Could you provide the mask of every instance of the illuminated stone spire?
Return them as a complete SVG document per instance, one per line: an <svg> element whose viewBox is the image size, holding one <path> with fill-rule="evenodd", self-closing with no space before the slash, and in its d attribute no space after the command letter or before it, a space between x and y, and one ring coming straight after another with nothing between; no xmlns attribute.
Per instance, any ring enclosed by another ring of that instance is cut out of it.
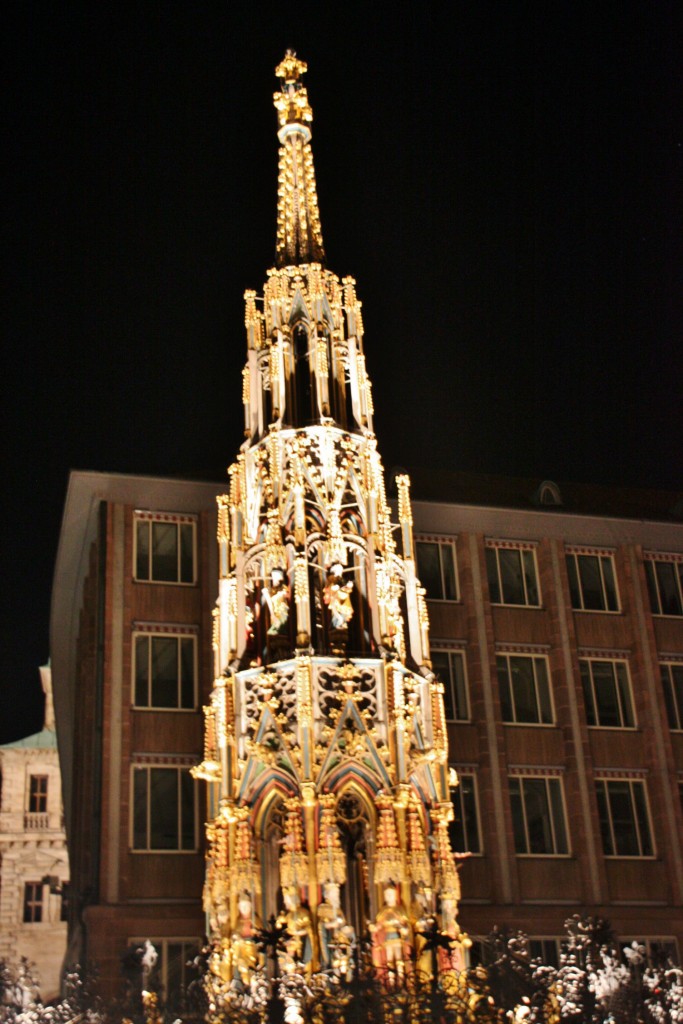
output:
<svg viewBox="0 0 683 1024"><path fill-rule="evenodd" d="M300 79L307 69L307 64L298 59L293 51L288 50L284 59L278 66L275 73L281 80L281 90L273 95L280 126L278 134L280 142L278 181L278 214L276 252L277 267L312 263L324 263L325 257L319 213L312 152L310 144L311 134L310 125L313 117L306 90Z"/></svg>

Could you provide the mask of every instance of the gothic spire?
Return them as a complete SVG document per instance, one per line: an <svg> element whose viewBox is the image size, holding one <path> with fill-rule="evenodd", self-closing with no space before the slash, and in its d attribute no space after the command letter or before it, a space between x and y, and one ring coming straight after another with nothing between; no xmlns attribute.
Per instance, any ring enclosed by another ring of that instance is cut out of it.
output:
<svg viewBox="0 0 683 1024"><path fill-rule="evenodd" d="M312 112L301 77L307 70L306 63L298 59L293 50L288 50L283 60L274 71L281 80L281 91L274 93L274 103L278 112L280 149L279 153L276 264L278 268L315 262L324 263L325 257L318 206L312 151L310 147Z"/></svg>

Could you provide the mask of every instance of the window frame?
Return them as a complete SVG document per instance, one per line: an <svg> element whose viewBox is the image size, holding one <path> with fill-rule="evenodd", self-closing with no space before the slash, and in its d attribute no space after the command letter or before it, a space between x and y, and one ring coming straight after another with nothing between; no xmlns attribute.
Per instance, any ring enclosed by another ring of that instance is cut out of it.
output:
<svg viewBox="0 0 683 1024"><path fill-rule="evenodd" d="M638 721L636 713L633 688L628 660L606 657L596 657L579 655L579 670L586 714L586 722L589 729L634 731L638 729ZM612 665L613 670L612 674L619 713L622 720L619 724L604 724L600 720L600 712L594 675L592 667L596 663ZM623 697L616 666L623 666L626 678L627 693L630 704L630 711L632 719L632 724L624 724ZM586 690L586 683L583 670L584 665L588 665L588 672L591 690L589 696ZM594 722L589 721L591 717L595 718ZM589 705L588 695L591 702Z"/></svg>
<svg viewBox="0 0 683 1024"><path fill-rule="evenodd" d="M663 691L665 708L669 727L672 732L683 732L683 662L667 659L659 660L660 675ZM681 676L681 687L680 700L676 694L676 688L673 678L673 669L677 669ZM668 670L666 680L664 669Z"/></svg>
<svg viewBox="0 0 683 1024"><path fill-rule="evenodd" d="M621 614L622 607L615 562L613 550L605 549L587 549L569 546L565 547L565 556L570 595L570 605L573 611L597 614L608 614L612 615ZM597 558L603 602L603 608L587 608L578 558ZM614 585L615 608L609 608L608 592L605 582L605 575L603 560L608 560L611 564L612 577ZM576 586L580 601L580 607L574 603L573 584L576 580ZM574 560L574 574L573 578L569 567L570 559Z"/></svg>
<svg viewBox="0 0 683 1024"><path fill-rule="evenodd" d="M496 650L496 676L498 683L501 707L501 719L504 725L517 727L522 726L547 728L556 726L556 718L553 695L553 690L548 655L532 652L523 653L514 651ZM532 668L536 706L539 717L537 721L517 720L517 714L513 676L510 666L510 659L523 659L532 661ZM550 712L550 721L542 721L542 704L539 698L539 686L536 662L542 662L545 668L545 681L547 685L547 695ZM507 685L514 717L510 719L505 717L503 694L500 678L500 662L503 658L507 663Z"/></svg>
<svg viewBox="0 0 683 1024"><path fill-rule="evenodd" d="M626 776L604 776L599 774L594 778L601 838L603 849L603 857L610 860L655 860L657 855L656 847L649 802L649 797L645 778L630 778ZM641 852L636 854L632 853L606 852L604 838L602 804L599 794L601 789L605 789L604 806L608 813L608 820L611 848L616 851L614 823L611 805L608 795L608 788L610 784L627 784L630 795L629 801L632 819L638 844ZM637 806L633 796L635 785L641 788L643 798L642 802L649 834L648 837L651 853L644 853Z"/></svg>
<svg viewBox="0 0 683 1024"><path fill-rule="evenodd" d="M536 551L537 545L533 543L486 539L485 544L485 566L489 592L490 603L495 607L542 608L542 597ZM507 600L504 593L503 576L500 561L500 551L515 551L519 556L520 573L525 600L521 602ZM532 559L537 601L529 601L527 577L524 567L524 553L529 553ZM490 563L490 557L495 557L496 578L498 599L494 599L489 571Z"/></svg>
<svg viewBox="0 0 683 1024"><path fill-rule="evenodd" d="M30 773L27 798L27 813L32 814L46 814L48 810L49 775L45 773ZM43 806L33 806L34 801L38 804ZM34 793L34 781L36 784L36 790Z"/></svg>
<svg viewBox="0 0 683 1024"><path fill-rule="evenodd" d="M44 906L43 889L44 891L43 881L24 881L24 888L22 922L24 924L39 924L43 923L43 914Z"/></svg>
<svg viewBox="0 0 683 1024"><path fill-rule="evenodd" d="M196 780L190 775L190 765L174 763L155 762L133 762L130 766L129 792L130 796L129 827L129 852L134 854L189 855L196 854L199 849L199 806ZM153 834L153 824L151 816L151 774L152 770L175 771L178 778L176 793L177 809L177 847L159 847L151 845ZM145 824L146 846L136 846L136 791L135 778L138 771L147 771L147 782L145 798ZM183 831L181 773L185 773L191 781L192 803L191 813L192 845L184 848L182 844Z"/></svg>
<svg viewBox="0 0 683 1024"><path fill-rule="evenodd" d="M559 775L533 773L514 773L508 777L511 817L512 815L515 856L522 858L570 858L572 854L571 842L564 790L563 781ZM549 852L532 851L531 847L528 822L528 813L524 793L524 782L545 782L546 805L553 849ZM518 850L517 845L518 831L515 825L515 817L512 788L515 783L519 785L519 794L526 850ZM557 784L559 797L559 807L566 848L565 850L558 849L559 841L555 812L558 805L553 803L550 791L551 784Z"/></svg>
<svg viewBox="0 0 683 1024"><path fill-rule="evenodd" d="M437 642L429 645L433 671L434 667L434 654L443 654L447 655L449 676L447 680L439 674L439 679L444 687L444 693L448 687L451 697L451 706L456 713L458 709L457 694L458 690L453 667L453 656L459 657L462 668L463 695L465 706L465 716L449 717L448 712L449 708L444 698L444 713L447 722L462 723L471 721L471 712L469 696L469 686L465 654L464 650L457 648L442 646Z"/></svg>
<svg viewBox="0 0 683 1024"><path fill-rule="evenodd" d="M133 516L133 569L132 574L134 582L145 584L189 587L196 586L198 581L198 538L197 534L198 516L191 514L156 512L136 509ZM176 579L162 579L154 577L153 527L155 523L175 526L177 533L176 548L177 570ZM189 525L192 529L192 580L182 579L182 550L180 528ZM148 564L148 575L142 575L138 573L139 524L148 524L149 531L147 560Z"/></svg>
<svg viewBox="0 0 683 1024"><path fill-rule="evenodd" d="M415 537L415 559L417 575L420 583L425 589L427 601L437 601L450 604L460 602L460 591L458 573L458 567L455 538L434 537L424 535ZM421 578L420 569L419 546L428 545L437 545L439 556L439 567L441 588L441 596L446 594L443 554L444 549L449 551L452 565L455 597L436 596L428 592L426 582Z"/></svg>
<svg viewBox="0 0 683 1024"><path fill-rule="evenodd" d="M658 553L653 553L644 554L644 567L651 614L659 618L672 618L677 619L683 617L683 555ZM659 575L656 567L660 565L672 565L674 584L677 595L680 611L662 611L663 606ZM657 608L654 607L653 597L656 597Z"/></svg>
<svg viewBox="0 0 683 1024"><path fill-rule="evenodd" d="M160 627L152 627L148 629L139 626L133 629L131 640L131 706L136 711L161 711L191 713L198 709L198 629L180 626L164 629ZM158 638L175 639L177 647L176 660L178 675L176 682L178 703L174 706L167 706L152 703L154 686L152 671L153 665L153 640ZM192 706L181 706L183 682L182 667L182 640L192 640ZM138 640L148 638L147 653L147 688L149 703L145 704L137 703L138 675Z"/></svg>

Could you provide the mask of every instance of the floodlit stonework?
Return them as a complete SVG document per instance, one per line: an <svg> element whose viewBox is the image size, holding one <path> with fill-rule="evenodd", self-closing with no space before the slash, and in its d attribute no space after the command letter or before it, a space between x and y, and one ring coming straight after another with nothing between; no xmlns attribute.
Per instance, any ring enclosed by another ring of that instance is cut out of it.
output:
<svg viewBox="0 0 683 1024"><path fill-rule="evenodd" d="M60 974L66 946L67 926L65 916L69 864L63 820L61 780L52 703L50 666L40 668L45 698L45 719L43 729L38 733L0 747L0 958L13 963L24 957L36 965L43 1000L47 1001L59 993Z"/></svg>

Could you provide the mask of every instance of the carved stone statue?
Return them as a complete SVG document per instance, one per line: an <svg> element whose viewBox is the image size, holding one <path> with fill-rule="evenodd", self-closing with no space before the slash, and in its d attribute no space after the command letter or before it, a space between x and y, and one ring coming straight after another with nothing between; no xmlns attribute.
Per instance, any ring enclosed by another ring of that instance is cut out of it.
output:
<svg viewBox="0 0 683 1024"><path fill-rule="evenodd" d="M322 968L331 968L344 978L349 978L352 965L352 955L355 938L354 929L347 923L340 905L340 892L339 885L335 883L328 883L323 886L324 901L318 906L318 931L320 943L320 959Z"/></svg>
<svg viewBox="0 0 683 1024"><path fill-rule="evenodd" d="M256 941L256 927L254 921L251 897L245 892L240 898L238 904L238 917L235 928L232 934L232 947L233 979L239 982L247 989L249 988L255 971L263 966L264 960Z"/></svg>
<svg viewBox="0 0 683 1024"><path fill-rule="evenodd" d="M314 945L314 934L312 918L309 909L301 904L300 896L297 890L293 889L284 891L285 910L278 916L277 925L286 929L284 948L279 958L281 973L290 974L303 969L308 976L312 972Z"/></svg>
<svg viewBox="0 0 683 1024"><path fill-rule="evenodd" d="M331 568L323 592L323 599L330 612L330 621L332 629L346 629L353 614L353 607L351 601L351 595L353 588L353 583L350 579L345 585L343 581L343 572L341 564L334 564Z"/></svg>
<svg viewBox="0 0 683 1024"><path fill-rule="evenodd" d="M373 965L381 971L390 987L398 985L410 968L410 955L411 951L410 940L411 931L409 919L403 908L398 903L398 890L390 884L384 891L384 903L377 915L375 922L371 925Z"/></svg>
<svg viewBox="0 0 683 1024"><path fill-rule="evenodd" d="M285 631L289 616L289 589L285 581L285 575L283 570L277 568L272 570L270 587L264 587L262 591L263 599L269 608L270 616L270 625L268 629L269 636L278 635Z"/></svg>

